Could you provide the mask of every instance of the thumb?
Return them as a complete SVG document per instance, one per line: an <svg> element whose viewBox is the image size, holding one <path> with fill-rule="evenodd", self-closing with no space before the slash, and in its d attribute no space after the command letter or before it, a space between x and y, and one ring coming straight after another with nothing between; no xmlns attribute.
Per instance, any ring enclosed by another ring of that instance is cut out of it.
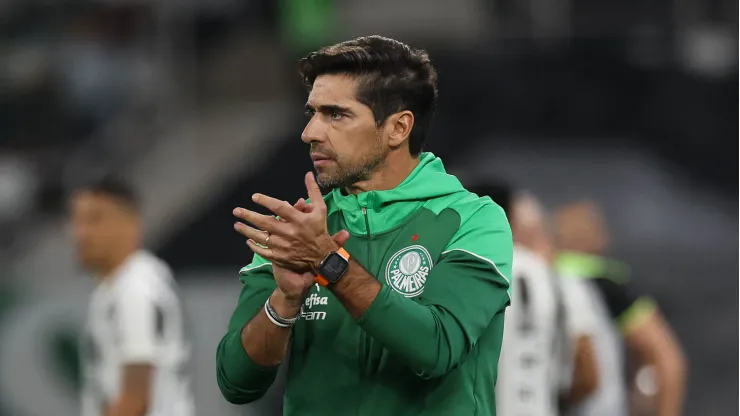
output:
<svg viewBox="0 0 740 416"><path fill-rule="evenodd" d="M340 231L333 235L332 239L335 243L341 247L345 244L350 237L350 235L348 231L344 230L340 230Z"/></svg>

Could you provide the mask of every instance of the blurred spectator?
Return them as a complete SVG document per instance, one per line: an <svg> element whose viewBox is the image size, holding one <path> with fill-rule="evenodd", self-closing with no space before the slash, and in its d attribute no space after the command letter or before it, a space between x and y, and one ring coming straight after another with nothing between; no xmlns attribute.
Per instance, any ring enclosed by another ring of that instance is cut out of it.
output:
<svg viewBox="0 0 740 416"><path fill-rule="evenodd" d="M33 202L37 185L37 178L31 165L21 158L12 157L9 155L0 155L0 224L10 222L20 217L29 209Z"/></svg>
<svg viewBox="0 0 740 416"><path fill-rule="evenodd" d="M61 75L68 100L68 106L76 110L96 124L112 116L137 92L144 92L155 87L151 81L152 71L146 60L142 60L142 51L137 46L137 24L141 20L140 11L136 8L119 7L89 12L72 20L60 51Z"/></svg>
<svg viewBox="0 0 740 416"><path fill-rule="evenodd" d="M279 13L283 38L293 56L301 56L311 51L316 50L334 40L336 26L334 0L280 0L279 5Z"/></svg>

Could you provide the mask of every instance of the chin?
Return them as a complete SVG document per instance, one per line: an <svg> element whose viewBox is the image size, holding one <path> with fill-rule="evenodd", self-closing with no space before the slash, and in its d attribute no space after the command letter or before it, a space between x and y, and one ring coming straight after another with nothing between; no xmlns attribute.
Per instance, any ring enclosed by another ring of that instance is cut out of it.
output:
<svg viewBox="0 0 740 416"><path fill-rule="evenodd" d="M334 188L338 186L336 178L331 175L327 173L323 173L317 170L316 180L319 185L324 188Z"/></svg>
<svg viewBox="0 0 740 416"><path fill-rule="evenodd" d="M95 268L95 264L98 264L93 256L80 255L79 254L77 259L78 263L83 269L88 270L92 270Z"/></svg>

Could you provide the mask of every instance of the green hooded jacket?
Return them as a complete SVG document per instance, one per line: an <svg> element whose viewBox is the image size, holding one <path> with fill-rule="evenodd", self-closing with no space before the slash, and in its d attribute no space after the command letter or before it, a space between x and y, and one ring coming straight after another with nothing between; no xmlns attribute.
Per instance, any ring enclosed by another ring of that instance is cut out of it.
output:
<svg viewBox="0 0 740 416"><path fill-rule="evenodd" d="M364 315L355 321L328 289L314 285L306 301L302 318L294 325L284 403L284 415L446 415L495 415L494 389L503 333L504 311L510 300L509 287L513 249L511 231L503 210L491 201L466 191L456 177L446 173L441 160L430 153L423 153L415 170L395 189L348 195L337 189L325 196L329 233L345 229L352 235L344 247L356 261L382 284L382 289ZM252 263L240 271L243 288L226 332L217 349L217 380L224 397L232 403L242 404L260 399L275 379L278 367L262 367L253 362L243 348L240 335L242 328L256 315L276 287L270 263L256 255Z"/></svg>

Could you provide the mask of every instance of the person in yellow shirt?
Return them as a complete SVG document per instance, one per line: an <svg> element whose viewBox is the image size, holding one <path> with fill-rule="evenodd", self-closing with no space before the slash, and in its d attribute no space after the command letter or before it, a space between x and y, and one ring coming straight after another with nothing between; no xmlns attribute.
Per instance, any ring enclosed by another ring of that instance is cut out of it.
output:
<svg viewBox="0 0 740 416"><path fill-rule="evenodd" d="M595 310L605 323L597 347L600 365L601 384L599 389L575 410L573 414L588 415L617 415L628 414L629 404L624 372L624 344L636 361L629 367L654 369L658 390L655 405L655 414L659 416L676 416L682 414L687 368L686 359L679 343L654 300L648 296L636 293L630 286L630 268L624 263L604 257L609 241L608 231L600 209L595 203L588 201L569 203L559 208L556 213L557 243L560 252L557 259L557 268L561 274L586 279L592 291Z"/></svg>

